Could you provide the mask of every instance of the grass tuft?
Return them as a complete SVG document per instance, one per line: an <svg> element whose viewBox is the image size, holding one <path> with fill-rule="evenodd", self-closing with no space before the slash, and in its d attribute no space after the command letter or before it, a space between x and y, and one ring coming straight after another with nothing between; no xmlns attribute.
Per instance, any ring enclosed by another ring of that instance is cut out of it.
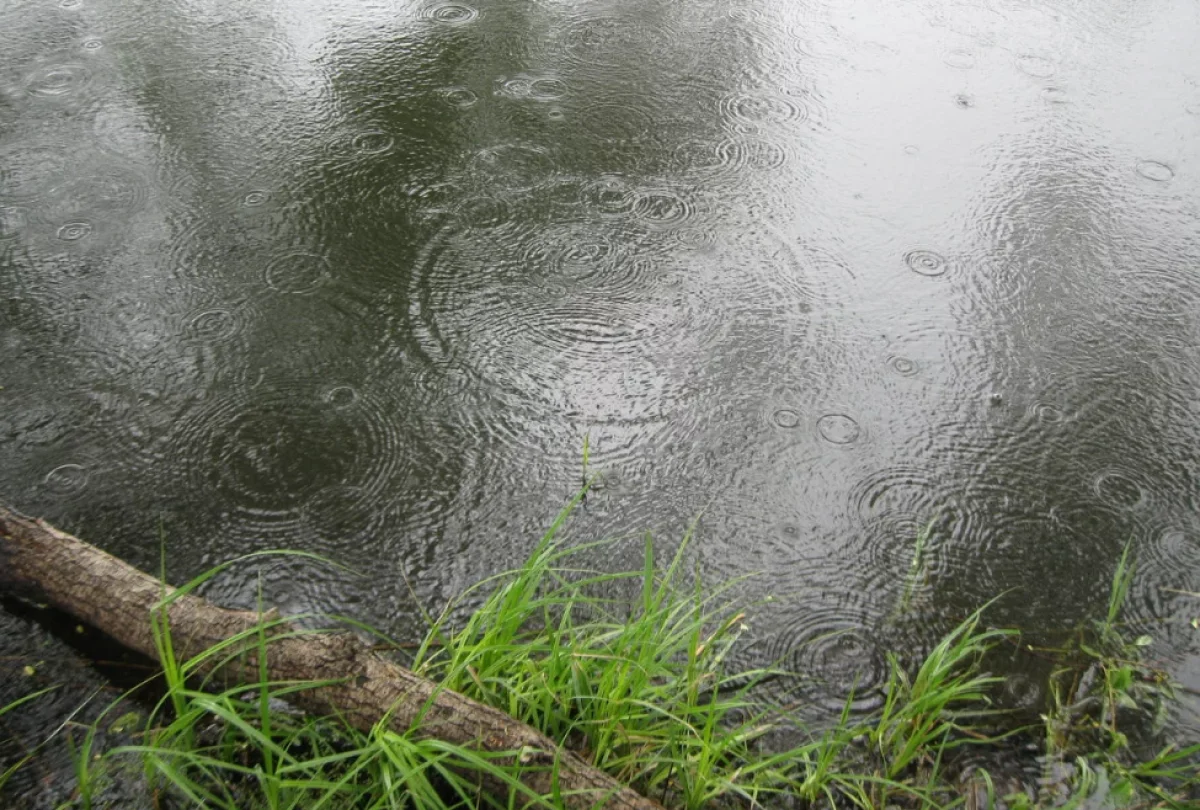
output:
<svg viewBox="0 0 1200 810"><path fill-rule="evenodd" d="M1144 638L1127 641L1119 618L1136 569L1128 547L1116 565L1107 614L1058 650L1038 755L1054 775L1031 785L1011 786L976 768L962 781L955 760L967 748L988 750L1025 731L992 703L1000 678L982 670L986 654L999 644L1015 642L1016 632L985 627L986 604L948 633L911 672L892 654L883 705L866 718L852 715L853 694L830 728L803 730L803 742L780 750L770 747L767 732L794 720L755 698L761 682L786 674L767 668L736 672L728 663L745 629L744 612L729 596L733 583L707 589L685 565L690 531L664 568L656 563L656 548L647 535L640 569L615 573L591 570L578 562L599 544L568 546L563 530L582 493L559 514L521 568L487 579L459 598L480 603L460 625L451 622L457 603L433 620L411 666L425 677L517 717L672 810L773 806L830 810L1093 807L1191 808L1200 786L1200 745L1159 747L1139 758L1124 731L1134 717L1159 716L1173 695L1167 677L1143 662ZM232 810L453 810L471 808L562 807L562 795L534 796L519 780L521 762L391 730L383 719L369 733L358 732L336 717L312 718L288 710L288 699L318 683L271 682L261 669L256 682L220 690L196 678L204 663L224 660L251 644L261 662L279 621L266 614L257 626L189 660L178 659L165 618L166 606L216 573L212 571L164 597L151 619L166 689L143 721L137 744L95 754L99 718L76 748L78 808L103 807L97 786L124 762L140 765L154 803ZM507 795L481 792L482 782L506 787ZM920 573L921 537L909 579Z"/></svg>

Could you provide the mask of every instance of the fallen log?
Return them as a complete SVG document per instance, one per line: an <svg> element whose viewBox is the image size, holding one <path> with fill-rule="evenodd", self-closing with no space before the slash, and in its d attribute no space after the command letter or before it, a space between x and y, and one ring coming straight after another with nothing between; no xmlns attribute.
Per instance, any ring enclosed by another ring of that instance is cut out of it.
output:
<svg viewBox="0 0 1200 810"><path fill-rule="evenodd" d="M267 649L267 677L272 680L331 682L290 696L299 709L322 715L337 713L356 728L369 732L383 717L396 733L409 732L489 753L507 755L500 761L519 766L521 783L542 797L558 793L570 810L662 810L660 805L622 784L542 734L502 712L441 687L388 660L357 635L347 632L300 633L285 622L274 627ZM0 505L0 588L32 595L90 624L125 647L152 658L157 657L152 626L153 612L173 588L74 536ZM170 600L166 612L176 657L184 661L261 624L265 616L256 612L226 609L189 593ZM223 665L221 677L251 683L259 681L260 669L253 649Z"/></svg>

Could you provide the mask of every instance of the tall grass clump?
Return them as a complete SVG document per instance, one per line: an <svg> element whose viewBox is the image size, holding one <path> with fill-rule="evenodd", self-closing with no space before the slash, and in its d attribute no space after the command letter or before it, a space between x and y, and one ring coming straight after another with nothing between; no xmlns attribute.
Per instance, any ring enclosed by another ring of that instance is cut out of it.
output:
<svg viewBox="0 0 1200 810"><path fill-rule="evenodd" d="M979 673L979 665L984 655L999 642L1016 633L1010 630L980 630L983 607L970 616L937 644L912 675L908 674L894 654L888 653L889 673L885 700L877 718L868 731L869 742L884 764L886 776L898 778L932 750L940 756L962 745L995 742L995 738L980 734L978 729L994 722L998 713L991 706L991 693L1004 679Z"/></svg>
<svg viewBox="0 0 1200 810"><path fill-rule="evenodd" d="M1060 663L1051 678L1055 702L1047 710L1040 736L997 709L991 700L1001 679L983 671L987 654L998 645L1018 645L1015 631L986 628L983 608L969 615L911 669L891 654L882 706L871 715L856 717L850 695L837 722L825 729L799 729L799 744L772 748L767 732L780 723L796 729L795 719L755 698L764 679L805 675L768 668L739 671L729 663L745 628L745 615L730 596L732 583L707 589L686 565L690 531L663 566L649 536L642 541L640 567L616 573L593 570L581 562L603 544L567 545L563 530L582 493L561 512L520 568L486 579L440 613L412 656L412 668L432 681L513 715L671 810L774 807L829 810L1027 810L1056 807L1196 808L1187 796L1200 789L1200 746L1163 748L1135 757L1123 729L1129 711L1146 712L1168 696L1165 678L1141 661L1144 639L1126 642L1119 619L1134 571L1128 550L1119 562L1107 615L1054 654ZM387 728L387 717L365 733L335 717L313 718L288 710L297 693L322 684L271 681L261 669L255 682L226 687L207 682L202 674L250 645L260 662L281 629L268 613L257 626L192 659L178 660L164 617L169 601L193 589L213 572L165 597L153 619L164 692L140 720L136 743L95 755L100 718L79 744L78 807L103 807L104 780L123 763L138 765L155 801L224 810L434 810L563 806L561 795L535 796L519 781L520 758L479 752ZM963 792L960 756L969 747L999 746L1008 734L1037 742L1041 761L1056 764L1055 777L1013 786L977 767L967 775L974 788Z"/></svg>
<svg viewBox="0 0 1200 810"><path fill-rule="evenodd" d="M1121 618L1137 571L1130 544L1126 545L1114 568L1104 617L1080 627L1064 646L1038 651L1052 654L1057 662L1048 680L1048 706L1042 717L1045 772L1041 784L1055 786L1051 796L1031 791L1037 801L1017 801L1015 809L1052 804L1072 808L1089 806L1200 809L1200 743L1190 745L1162 744L1161 733L1168 713L1176 698L1171 677L1145 659L1154 638L1144 634L1131 638Z"/></svg>
<svg viewBox="0 0 1200 810"><path fill-rule="evenodd" d="M565 547L556 538L568 513L563 511L522 568L480 584L493 589L460 629L449 628L445 617L435 623L413 665L422 674L468 696L501 709L571 747L597 766L651 796L678 807L696 808L719 796L738 796L750 802L787 784L781 760L757 754L753 743L767 728L767 713L750 700L747 693L767 671L728 672L726 658L744 628L744 615L725 597L728 587L707 591L684 571L687 536L665 569L656 566L653 542L645 537L641 569L619 573L595 573L575 567L572 559L593 546ZM630 601L600 594L632 591L637 593Z"/></svg>
<svg viewBox="0 0 1200 810"><path fill-rule="evenodd" d="M262 668L256 681L221 689L201 674L253 649L257 661L266 662L266 645L286 634L272 634L285 620L268 618L193 658L177 660L164 617L166 605L182 593L166 597L155 615L155 638L162 669L162 694L141 723L140 743L113 748L101 759L91 756L102 719L89 729L77 757L79 806L85 809L113 806L100 799L115 770L138 762L155 807L168 795L175 804L215 810L435 810L484 807L490 798L478 790L480 775L511 788L510 795L533 807L546 804L542 797L529 795L514 773L496 763L497 757L436 740L420 739L413 728L402 734L388 729L386 716L365 734L337 717L309 717L288 708L297 693L330 685L329 681L271 681Z"/></svg>

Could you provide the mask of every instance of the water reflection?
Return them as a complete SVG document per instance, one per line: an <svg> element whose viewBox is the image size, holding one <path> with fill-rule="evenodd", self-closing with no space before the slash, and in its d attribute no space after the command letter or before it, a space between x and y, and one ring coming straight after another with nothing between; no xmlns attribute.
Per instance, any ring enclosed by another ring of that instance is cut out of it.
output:
<svg viewBox="0 0 1200 810"><path fill-rule="evenodd" d="M1195 72L1176 32L1198 23L1192 5L986 3L604 4L408 2L311 4L298 0L275 7L246 3L11 4L0 12L0 45L11 68L0 77L0 425L4 498L98 540L131 562L154 568L162 529L173 579L250 549L287 545L320 552L363 572L353 583L328 570L280 566L232 572L211 586L220 597L249 601L258 587L291 610L342 610L406 636L420 623L414 597L432 609L467 584L519 560L579 481L583 436L603 479L573 527L581 538L653 530L669 545L702 512L695 557L711 578L758 571L744 595L778 597L760 608L746 663L785 660L813 676L772 684L778 701L837 707L851 686L878 683L883 649L917 649L982 601L1012 588L994 618L1051 633L1094 614L1119 550L1131 536L1146 565L1133 601L1135 620L1162 641L1160 654L1185 673L1197 654L1181 591L1195 590L1196 410L1188 395L1200 377L1200 220L1196 206Z"/></svg>

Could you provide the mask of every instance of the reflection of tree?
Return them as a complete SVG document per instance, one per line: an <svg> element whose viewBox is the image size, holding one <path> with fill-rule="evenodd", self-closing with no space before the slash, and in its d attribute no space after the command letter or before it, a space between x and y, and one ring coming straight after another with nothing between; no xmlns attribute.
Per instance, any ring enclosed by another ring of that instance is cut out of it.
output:
<svg viewBox="0 0 1200 810"><path fill-rule="evenodd" d="M169 455L190 426L173 425L238 392L245 408L270 410L284 386L309 382L384 387L433 423L453 393L438 392L430 408L409 373L423 361L405 321L410 316L408 275L426 245L455 212L488 196L519 196L536 229L564 206L530 204L552 184L503 189L503 147L518 145L551 157L555 175L578 187L614 174L617 197L633 189L705 182L719 141L731 133L730 111L723 104L760 65L757 34L737 35L754 21L666 2L614 6L605 12L551 11L539 4L492 4L471 20L437 20L433 3L390 18L346 21L249 4L137 4L119 12L102 54L109 64L110 94L91 121L78 121L153 179L142 228L121 232L130 249L111 247L105 272L75 285L97 301L89 321L106 353L154 367L136 381L106 371L102 397L86 374L62 382L96 401L132 399L153 406L146 456L111 479L112 485L152 500L163 491L145 485L162 472L147 459ZM539 417L554 423L553 440L578 426L553 408L564 401L577 413L626 414L631 395L659 405L660 373L677 389L700 373L718 374L704 390L731 412L757 396L753 366L772 327L747 316L733 326L724 365L696 350L681 362L659 364L648 350L597 375L584 362L551 380L581 396L548 390ZM455 489L478 436L452 435L457 426L429 458L440 499ZM126 433L92 425L85 443L100 447ZM685 147L698 142L710 162L694 166ZM441 512L445 503L419 503L418 495L407 508ZM610 432L634 435L643 427L618 423ZM302 466L322 459L302 458L289 470L304 480ZM642 228L668 242L661 221ZM637 326L657 330L673 311ZM189 465L220 464L220 458L191 457ZM197 536L212 526L198 518ZM763 268L778 257L767 249ZM478 284L491 283L479 267Z"/></svg>
<svg viewBox="0 0 1200 810"><path fill-rule="evenodd" d="M396 138L393 150L340 166L311 152L299 166L324 232L323 244L335 263L374 277L368 287L395 291L387 318L401 325L393 345L409 362L451 361L499 338L483 324L436 336L452 344L432 359L404 321L427 302L408 300L413 264L429 254L467 256L444 274L467 302L520 294L522 279L506 290L495 265L523 261L510 242L489 257L477 232L447 238L437 229L457 225L494 197L515 213L522 233L539 231L575 240L574 228L623 237L610 210L585 216L581 200L590 193L616 208L629 203L637 190L698 181L715 160L717 143L728 134L721 100L731 93L730 73L755 62L754 38L729 36L739 22L675 3L655 3L552 14L534 4L491 4L472 20L459 24L408 18L385 31L364 31L328 57L329 103L351 138L358 129L376 129ZM593 426L601 465L606 449L648 446L676 403L656 400L642 423L629 417L633 397L695 388L693 376L714 375L710 399L731 408L757 395L754 379L768 352L744 351L751 360L719 362L693 348L693 335L652 335L627 355L618 350L573 354L570 347L536 346L545 317L587 298L587 283L579 283L539 310L533 301L510 307L517 335L468 370L502 379L460 427L462 447L486 445L496 461L521 467L520 481L497 477L467 485L487 508L459 505L457 520L513 524L512 512L530 511L521 498L559 498L577 479L578 461L559 462L576 452L579 434ZM666 305L645 288L628 292L640 317L629 332L660 330L690 304L682 287ZM612 322L603 325L624 338L626 324L605 308L626 304L601 283L585 310ZM497 448L478 423L493 423L520 435L517 447ZM384 229L389 255L377 255L385 240L367 246L346 236L361 232L366 222ZM746 317L738 347L780 330ZM708 163L693 167L677 147L696 142L709 153ZM693 252L698 263L729 254ZM613 417L600 426L589 423L596 414ZM622 250L632 250L634 239L617 239ZM507 377L515 362L528 364ZM441 243L463 248L439 252Z"/></svg>
<svg viewBox="0 0 1200 810"><path fill-rule="evenodd" d="M1028 627L1064 627L1091 617L1102 607L1113 565L1128 538L1144 539L1148 523L1186 507L1186 494L1169 468L1186 462L1172 418L1183 378L1162 374L1156 360L1168 353L1176 322L1140 323L1128 299L1129 269L1159 265L1171 257L1148 239L1120 161L1103 150L1044 131L998 146L995 164L1004 167L982 191L975 214L981 243L963 299L963 328L979 335L999 400L987 407L965 454L946 448L947 472L966 483L967 508L979 515L979 525L960 541L972 563L946 586L945 599L970 587L970 566L997 573L996 582L1021 590L1005 600L1012 620Z"/></svg>

